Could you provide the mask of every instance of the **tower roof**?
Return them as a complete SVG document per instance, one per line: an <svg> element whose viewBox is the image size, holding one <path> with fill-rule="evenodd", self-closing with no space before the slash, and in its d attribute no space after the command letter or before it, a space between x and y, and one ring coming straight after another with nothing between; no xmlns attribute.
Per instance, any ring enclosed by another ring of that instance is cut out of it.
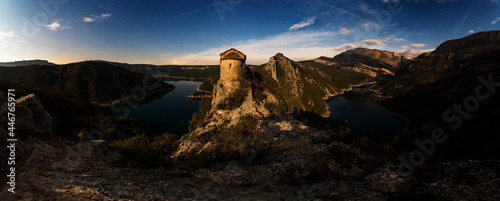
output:
<svg viewBox="0 0 500 201"><path fill-rule="evenodd" d="M231 59L238 60L246 60L246 55L239 51L233 48L230 49L220 54L220 59L223 60Z"/></svg>

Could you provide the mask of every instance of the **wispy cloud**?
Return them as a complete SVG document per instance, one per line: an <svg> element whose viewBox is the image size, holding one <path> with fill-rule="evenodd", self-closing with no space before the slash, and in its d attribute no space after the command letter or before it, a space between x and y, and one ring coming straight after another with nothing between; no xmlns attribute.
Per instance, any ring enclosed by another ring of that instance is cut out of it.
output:
<svg viewBox="0 0 500 201"><path fill-rule="evenodd" d="M408 41L406 39L400 38L393 38L392 41L397 42Z"/></svg>
<svg viewBox="0 0 500 201"><path fill-rule="evenodd" d="M380 47L387 46L386 42L390 39L388 38L386 39L369 39L363 40L357 43L348 43L344 44L341 46L336 48L335 50L340 51L344 51L353 49L358 48L378 47Z"/></svg>
<svg viewBox="0 0 500 201"><path fill-rule="evenodd" d="M500 21L500 17L497 17L493 22L492 20L491 24L495 24Z"/></svg>
<svg viewBox="0 0 500 201"><path fill-rule="evenodd" d="M5 32L1 32L0 30L0 40L7 37L14 37L15 33L14 31Z"/></svg>
<svg viewBox="0 0 500 201"><path fill-rule="evenodd" d="M83 20L85 22L91 22L95 21L95 19L90 17L84 17Z"/></svg>
<svg viewBox="0 0 500 201"><path fill-rule="evenodd" d="M468 35L472 34L476 32L475 30L470 30L467 32L467 36Z"/></svg>
<svg viewBox="0 0 500 201"><path fill-rule="evenodd" d="M45 26L48 30L55 31L59 31L65 29L71 29L71 27L67 26L62 26L59 22L55 21L57 22L54 22L48 25L45 25Z"/></svg>
<svg viewBox="0 0 500 201"><path fill-rule="evenodd" d="M404 50L400 54L408 58L412 59L423 53L432 51L435 49L421 49L428 45L426 44L412 44L408 46L403 46Z"/></svg>
<svg viewBox="0 0 500 201"><path fill-rule="evenodd" d="M100 21L107 18L111 17L111 14L109 13L104 13L100 15L92 15L89 17L85 17L83 18L83 22L91 22Z"/></svg>
<svg viewBox="0 0 500 201"><path fill-rule="evenodd" d="M359 43L364 44L368 46L386 46L386 43L385 45L384 40L380 39L366 39L368 40L364 40Z"/></svg>
<svg viewBox="0 0 500 201"><path fill-rule="evenodd" d="M312 17L299 23L294 25L289 28L290 31L299 29L314 24L314 22L316 18L317 17Z"/></svg>
<svg viewBox="0 0 500 201"><path fill-rule="evenodd" d="M354 31L352 30L347 29L349 28L344 27L342 28L337 32L343 35L348 35L352 33Z"/></svg>

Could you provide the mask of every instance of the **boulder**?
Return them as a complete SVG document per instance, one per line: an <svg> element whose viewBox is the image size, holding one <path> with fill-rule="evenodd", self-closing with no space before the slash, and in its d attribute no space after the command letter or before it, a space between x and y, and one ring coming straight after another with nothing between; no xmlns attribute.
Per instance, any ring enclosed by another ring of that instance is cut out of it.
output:
<svg viewBox="0 0 500 201"><path fill-rule="evenodd" d="M45 111L43 106L37 97L33 93L28 95L20 98L15 101L16 105L15 107L16 109L14 113L16 118L15 124L16 130L18 134L52 134L52 118L50 114L46 111ZM0 114L2 114L0 121L4 126L7 122L6 115L8 110L8 106L4 99L4 103L0 107Z"/></svg>

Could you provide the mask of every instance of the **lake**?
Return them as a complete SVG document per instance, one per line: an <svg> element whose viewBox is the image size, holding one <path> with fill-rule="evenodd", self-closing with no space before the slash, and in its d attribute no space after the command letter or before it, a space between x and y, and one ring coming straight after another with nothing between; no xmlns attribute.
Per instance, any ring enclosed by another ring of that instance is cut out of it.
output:
<svg viewBox="0 0 500 201"><path fill-rule="evenodd" d="M147 99L135 108L131 108L128 117L138 119L144 121L151 129L157 133L161 133L166 132L179 135L179 136L188 132L189 121L192 117L192 114L198 111L199 100L186 97L196 92L197 86L203 82L196 81L168 81L168 83L175 86L174 90L166 93L152 94L147 95Z"/></svg>
<svg viewBox="0 0 500 201"><path fill-rule="evenodd" d="M197 81L169 81L167 82L175 86L174 90L166 93L152 94L147 95L147 99L135 108L130 109L129 117L141 120L153 130L158 133L166 132L176 134L179 136L188 132L189 120L191 120L193 113L198 112L198 105L200 100L198 100L187 97L195 92L198 85L203 82ZM396 136L401 135L405 127L405 123L401 120L389 114L375 106L364 101L372 100L376 97L371 93L359 93L353 90L328 102L332 118L342 122L347 121L360 135L377 135L387 141L391 141Z"/></svg>
<svg viewBox="0 0 500 201"><path fill-rule="evenodd" d="M351 94L346 94L346 97L340 96L327 103L330 111L330 117L341 122L346 122L354 128L358 134L372 136L384 141L389 142L393 140L397 136L402 134L405 128L406 123L400 119L390 114L371 104L365 102L359 101L359 94L355 95ZM348 98L355 96L354 100ZM368 98L366 97L360 98L365 100Z"/></svg>

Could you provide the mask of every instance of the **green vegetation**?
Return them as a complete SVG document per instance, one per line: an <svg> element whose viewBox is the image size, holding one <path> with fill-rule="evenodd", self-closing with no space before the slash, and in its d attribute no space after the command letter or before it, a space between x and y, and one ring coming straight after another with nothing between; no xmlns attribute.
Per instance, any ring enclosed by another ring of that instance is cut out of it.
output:
<svg viewBox="0 0 500 201"><path fill-rule="evenodd" d="M198 86L198 90L193 94L192 93L192 97L197 98L202 97L206 97L211 95L213 91L214 86L218 81L220 78L220 76L218 75L216 76L211 76L201 84Z"/></svg>
<svg viewBox="0 0 500 201"><path fill-rule="evenodd" d="M236 90L226 99L221 103L219 103L216 107L217 109L226 110L232 110L237 108L241 106L245 100L247 96L248 90L249 90L248 85L246 86L242 86Z"/></svg>
<svg viewBox="0 0 500 201"><path fill-rule="evenodd" d="M245 116L242 116L236 124L230 127L226 124L195 137L194 140L203 143L211 142L217 145L216 149L212 150L207 150L203 153L196 154L190 157L192 162L192 166L196 167L200 167L205 164L214 159L223 160L244 159L248 157L248 154L256 153L257 154L266 150L268 143L267 136L263 136L256 133L254 131L259 121L249 114Z"/></svg>
<svg viewBox="0 0 500 201"><path fill-rule="evenodd" d="M220 79L220 75L215 75L217 76L210 76L210 78L206 80L206 81L199 85L198 89L202 91L209 92L211 93L213 90L214 86L218 81Z"/></svg>
<svg viewBox="0 0 500 201"><path fill-rule="evenodd" d="M190 132L195 130L196 128L205 126L206 124L205 120L207 116L209 111L211 110L211 106L212 98L202 98L199 104L199 112L193 113L193 117L192 120L190 120L189 130Z"/></svg>
<svg viewBox="0 0 500 201"><path fill-rule="evenodd" d="M127 157L134 161L139 162L137 165L145 165L150 166L163 165L164 158L168 156L172 152L176 149L177 143L177 139L175 134L164 133L163 135L152 137L148 136L145 134L137 135L137 136L121 140L117 140L110 143L111 146L117 148Z"/></svg>
<svg viewBox="0 0 500 201"><path fill-rule="evenodd" d="M117 148L126 157L130 159L136 164L133 165L141 165L152 166L163 165L165 157L173 151L177 145L177 138L175 134L164 133L163 135L158 135L152 132L142 121L130 118L111 117L101 116L94 117L89 117L80 119L83 123L79 129L78 135L72 136L73 139L77 137L81 140L101 139L108 141L110 146ZM92 135L90 139L87 135Z"/></svg>

